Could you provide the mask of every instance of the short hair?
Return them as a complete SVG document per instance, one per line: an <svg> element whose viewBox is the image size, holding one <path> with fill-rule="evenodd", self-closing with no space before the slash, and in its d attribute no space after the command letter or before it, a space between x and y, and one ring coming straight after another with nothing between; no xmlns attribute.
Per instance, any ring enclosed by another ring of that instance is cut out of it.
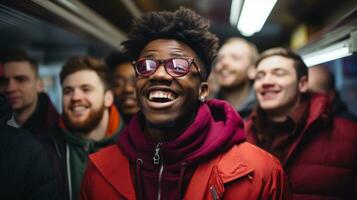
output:
<svg viewBox="0 0 357 200"><path fill-rule="evenodd" d="M36 78L37 77L39 76L39 72L38 63L32 58L31 58L25 50L17 49L12 49L5 52L4 53L0 61L3 65L9 62L29 62L30 65L35 74Z"/></svg>
<svg viewBox="0 0 357 200"><path fill-rule="evenodd" d="M123 63L130 63L135 59L132 56L122 51L111 52L106 58L105 61L108 66L110 70L111 71L113 72L118 66L119 65Z"/></svg>
<svg viewBox="0 0 357 200"><path fill-rule="evenodd" d="M269 57L276 56L281 56L290 59L292 59L294 63L294 67L297 73L297 77L299 81L300 79L300 78L304 76L308 77L308 68L302 59L298 54L287 48L278 47L276 48L272 48L262 52L256 63L256 66L263 60Z"/></svg>
<svg viewBox="0 0 357 200"><path fill-rule="evenodd" d="M255 44L254 44L243 38L237 37L232 37L225 41L223 45L221 46L227 45L225 44L238 43L242 43L246 44L249 48L250 52L250 59L252 64L255 64L259 56L259 52Z"/></svg>
<svg viewBox="0 0 357 200"><path fill-rule="evenodd" d="M88 56L76 56L69 58L67 62L66 62L61 70L60 75L60 81L63 86L63 82L66 77L70 75L79 71L85 70L89 70L94 71L98 75L102 82L104 86L104 89L107 90L111 89L113 85L111 80L112 80L110 75L108 66L102 61L96 58Z"/></svg>
<svg viewBox="0 0 357 200"><path fill-rule="evenodd" d="M132 55L136 59L139 57L142 50L148 43L156 39L174 39L184 43L193 49L193 50L203 62L205 69L205 73L204 77L206 80L211 71L211 66L213 61L216 56L218 48L218 38L208 30L210 25L208 20L205 19L193 11L184 7L180 7L179 9L173 12L163 11L148 13L137 19L135 19L132 25L130 33L128 35L129 39L123 43L128 53Z"/></svg>

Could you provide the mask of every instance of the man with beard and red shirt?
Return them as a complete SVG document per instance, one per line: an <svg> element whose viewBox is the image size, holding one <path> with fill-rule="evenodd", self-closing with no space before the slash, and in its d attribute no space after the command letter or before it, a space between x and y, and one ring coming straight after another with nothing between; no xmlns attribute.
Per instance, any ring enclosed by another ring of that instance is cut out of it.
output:
<svg viewBox="0 0 357 200"><path fill-rule="evenodd" d="M256 76L254 86L256 93L258 105L246 123L247 141L252 143L270 152L280 160L289 178L291 183L294 200L325 200L329 199L340 200L357 200L357 123L339 115L333 107L331 96L308 92L308 70L300 56L288 49L282 48L273 48L262 53L256 64Z"/></svg>
<svg viewBox="0 0 357 200"><path fill-rule="evenodd" d="M81 188L81 199L85 200L104 199L128 199L132 200L177 199L199 200L204 199L224 199L228 200L243 199L287 199L284 174L278 161L268 153L246 142L243 127L243 122L233 107L226 102L219 100L204 101L208 94L207 78L211 70L210 66L216 54L218 41L215 35L208 31L209 23L191 10L185 8L181 8L174 12L155 12L147 14L136 20L124 45L136 60L133 64L136 71L136 88L139 106L141 111L134 115L129 124L119 137L118 143L102 150L90 156L90 163L86 171Z"/></svg>
<svg viewBox="0 0 357 200"><path fill-rule="evenodd" d="M60 73L60 79L62 87L63 97L63 112L58 127L53 128L48 136L42 140L48 149L49 149L59 184L59 194L62 195L60 199L70 199L74 200L78 198L80 185L84 171L87 165L88 154L95 152L101 148L114 143L123 125L123 123L117 110L113 104L113 94L111 90L112 86L107 66L102 62L94 58L83 56L79 56L70 58L63 67Z"/></svg>

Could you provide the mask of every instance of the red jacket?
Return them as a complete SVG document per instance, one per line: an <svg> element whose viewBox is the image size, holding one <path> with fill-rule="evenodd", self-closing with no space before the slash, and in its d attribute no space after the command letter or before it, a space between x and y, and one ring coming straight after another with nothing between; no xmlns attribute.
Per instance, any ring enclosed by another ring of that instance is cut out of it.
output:
<svg viewBox="0 0 357 200"><path fill-rule="evenodd" d="M349 120L334 115L330 112L331 106L327 97L322 95L312 94L309 99L310 103L307 120L302 130L295 139L293 143L288 147L287 154L281 161L286 172L290 180L292 187L294 200L326 200L357 199L357 124ZM253 130L254 119L249 117L245 124L245 128L247 135L247 141L258 145L256 134Z"/></svg>
<svg viewBox="0 0 357 200"><path fill-rule="evenodd" d="M246 142L233 146L230 150L198 166L191 179L188 188L185 193L184 198L189 200L194 199L221 199L232 200L240 199L245 200L264 199L288 199L284 182L284 176L283 171L278 161L269 154L262 150ZM93 200L104 199L108 200L127 199L132 200L136 199L135 189L132 174L132 167L129 163L128 159L117 145L113 145L104 149L97 153L90 155L90 163L85 174L82 184L80 200Z"/></svg>

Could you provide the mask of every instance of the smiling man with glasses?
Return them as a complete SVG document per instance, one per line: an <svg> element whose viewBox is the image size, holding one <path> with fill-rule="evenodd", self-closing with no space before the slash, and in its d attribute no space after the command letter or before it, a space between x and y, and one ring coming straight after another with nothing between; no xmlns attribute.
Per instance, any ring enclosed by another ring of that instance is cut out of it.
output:
<svg viewBox="0 0 357 200"><path fill-rule="evenodd" d="M139 199L143 200L166 199L287 199L286 192L284 174L278 161L266 152L246 142L243 129L243 122L233 107L223 101L215 100L205 101L208 91L207 78L211 70L211 65L217 51L218 43L217 37L208 31L209 23L200 16L188 9L182 8L174 12L155 12L147 14L138 19L134 23L128 40L124 44L129 53L137 60L133 62L137 77L135 85L140 112L134 115L130 123L120 136L117 144L90 156L90 163L85 174L81 189L81 199Z"/></svg>

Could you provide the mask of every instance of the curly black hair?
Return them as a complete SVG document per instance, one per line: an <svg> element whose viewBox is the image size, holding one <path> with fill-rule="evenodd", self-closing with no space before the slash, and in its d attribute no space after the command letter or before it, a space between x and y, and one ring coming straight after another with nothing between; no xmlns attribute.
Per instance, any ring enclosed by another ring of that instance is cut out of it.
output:
<svg viewBox="0 0 357 200"><path fill-rule="evenodd" d="M130 63L134 60L133 57L122 51L114 51L116 52L111 52L105 59L105 61L109 68L112 72L117 68L119 64L126 63Z"/></svg>
<svg viewBox="0 0 357 200"><path fill-rule="evenodd" d="M180 7L179 9L173 12L163 11L148 13L139 18L134 20L129 35L129 39L123 43L128 53L132 55L136 59L138 58L143 48L150 42L156 39L164 38L167 39L174 39L182 42L191 47L203 62L205 66L205 78L206 80L211 71L211 65L216 56L218 47L218 38L208 30L210 25L208 20L207 20L188 8Z"/></svg>

